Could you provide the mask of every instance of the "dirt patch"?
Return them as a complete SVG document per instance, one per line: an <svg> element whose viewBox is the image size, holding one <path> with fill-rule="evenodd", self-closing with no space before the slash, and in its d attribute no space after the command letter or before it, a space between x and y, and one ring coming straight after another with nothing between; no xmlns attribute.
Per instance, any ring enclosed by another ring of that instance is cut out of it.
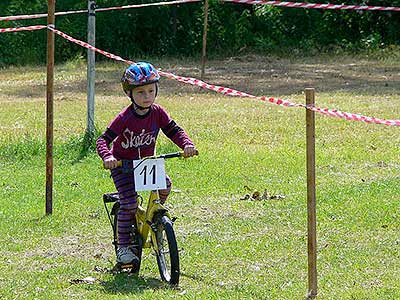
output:
<svg viewBox="0 0 400 300"><path fill-rule="evenodd" d="M294 59L270 58L261 56L250 55L239 57L232 57L221 60L214 60L207 62L204 81L214 84L229 87L250 93L257 96L261 95L275 97L301 93L306 87L312 87L321 92L353 92L374 94L389 93L398 93L398 84L400 80L400 64L393 65L377 60L370 60L347 57L321 57L302 59ZM171 66L167 71L184 76L199 78L200 66L192 65ZM162 86L164 92L188 91L187 85L171 80L165 80ZM192 88L192 92L198 91L198 88Z"/></svg>
<svg viewBox="0 0 400 300"><path fill-rule="evenodd" d="M232 88L258 96L277 97L286 97L290 95L302 93L306 87L313 87L318 92L345 92L366 93L374 95L399 93L398 84L400 80L400 63L394 59L387 61L369 58L361 58L346 56L319 56L303 58L282 58L257 55L244 55L246 56L229 57L222 59L207 60L204 79L208 83ZM101 96L119 95L121 91L119 79L126 64L122 63L116 63L110 67L109 63L104 67L100 62L96 67L96 95ZM0 96L10 99L44 98L46 89L44 81L26 81L20 80L17 85L11 86L5 82L0 83ZM56 101L75 99L73 95L86 93L86 75L83 71L55 81L55 97ZM187 77L200 78L200 60L159 59L152 62L163 71ZM162 78L160 85L163 94L194 94L208 92L203 89L166 78ZM13 77L12 70L5 69L0 72L5 76ZM82 101L86 101L86 97L82 97Z"/></svg>
<svg viewBox="0 0 400 300"><path fill-rule="evenodd" d="M94 258L97 259L105 259L109 257L113 252L113 247L111 243L112 242L108 242L109 238L100 238L96 241L88 241L85 237L81 236L64 236L60 237L51 237L49 240L49 244L46 248L31 250L24 253L26 257L40 256L48 258L66 257L70 257L86 259Z"/></svg>

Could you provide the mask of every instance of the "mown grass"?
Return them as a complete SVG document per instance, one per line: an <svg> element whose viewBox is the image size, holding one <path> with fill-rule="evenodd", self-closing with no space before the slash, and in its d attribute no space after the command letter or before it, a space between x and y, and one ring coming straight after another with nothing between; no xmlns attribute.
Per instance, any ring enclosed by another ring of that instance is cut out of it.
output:
<svg viewBox="0 0 400 300"><path fill-rule="evenodd" d="M86 100L85 89L86 71L83 63L77 62L56 67L54 213L44 217L45 178L45 67L3 69L0 73L0 185L1 189L0 210L0 299L303 299L307 292L307 221L305 165L305 114L302 109L278 107L252 100L226 97L166 80L162 81L158 100L190 134L200 151L200 156L189 160L171 160L166 163L175 188L168 202L177 219L176 228L181 254L182 277L179 289L172 289L160 282L155 257L146 252L139 277L112 274L103 271L113 266L112 233L102 203L102 193L114 190L109 174L103 170L91 143L85 142ZM345 121L317 115L317 163L318 261L319 299L400 299L399 173L400 143L398 128ZM279 60L251 56L210 62L207 81L235 87L259 95L279 97L304 103L303 88L311 85L317 88L317 105L391 119L399 119L400 95L394 87L400 75L399 62L350 57ZM102 63L97 68L96 125L100 134L117 112L128 103L120 91L118 79L125 64ZM156 61L158 65L182 75L198 76L197 62ZM286 198L259 201L241 200L251 189L283 195ZM159 141L158 152L175 151L175 147L162 136ZM94 277L94 284L80 283L75 280Z"/></svg>

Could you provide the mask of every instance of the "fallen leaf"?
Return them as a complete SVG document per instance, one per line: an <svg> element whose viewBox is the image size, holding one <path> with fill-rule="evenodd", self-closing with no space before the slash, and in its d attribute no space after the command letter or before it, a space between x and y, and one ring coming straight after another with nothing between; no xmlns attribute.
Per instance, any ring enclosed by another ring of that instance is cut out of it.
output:
<svg viewBox="0 0 400 300"><path fill-rule="evenodd" d="M279 199L284 199L287 197L284 195L276 194L278 195L273 195L269 198L272 199L276 199L281 200Z"/></svg>
<svg viewBox="0 0 400 300"><path fill-rule="evenodd" d="M107 268L104 268L100 266L95 265L97 266L94 267L94 271L100 273L107 273L111 271Z"/></svg>
<svg viewBox="0 0 400 300"><path fill-rule="evenodd" d="M92 213L88 216L92 219L96 219L100 218L100 217L99 213Z"/></svg>
<svg viewBox="0 0 400 300"><path fill-rule="evenodd" d="M267 200L270 199L270 196L267 190L265 189L263 194L262 197L263 200Z"/></svg>
<svg viewBox="0 0 400 300"><path fill-rule="evenodd" d="M247 200L251 197L249 196L251 195L247 194L242 198L239 199L242 200Z"/></svg>
<svg viewBox="0 0 400 300"><path fill-rule="evenodd" d="M261 196L260 192L256 191L254 191L252 195L252 199L255 200L261 200Z"/></svg>
<svg viewBox="0 0 400 300"><path fill-rule="evenodd" d="M77 279L69 280L69 283L74 284L78 284L82 283L89 284L94 284L96 280L95 278L91 277L87 277L82 279Z"/></svg>
<svg viewBox="0 0 400 300"><path fill-rule="evenodd" d="M377 164L378 167L383 167L381 168L388 167L388 164L383 161L379 161Z"/></svg>
<svg viewBox="0 0 400 300"><path fill-rule="evenodd" d="M248 191L252 191L249 186L245 185L244 188Z"/></svg>

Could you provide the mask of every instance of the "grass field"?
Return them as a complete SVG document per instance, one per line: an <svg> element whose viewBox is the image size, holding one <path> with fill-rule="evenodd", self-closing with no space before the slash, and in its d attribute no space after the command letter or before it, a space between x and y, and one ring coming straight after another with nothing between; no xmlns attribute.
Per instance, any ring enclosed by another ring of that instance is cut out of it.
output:
<svg viewBox="0 0 400 300"><path fill-rule="evenodd" d="M86 117L86 68L84 62L76 61L56 67L55 117L54 214L45 217L45 67L14 67L0 70L0 262L0 299L205 299L304 299L307 293L307 220L305 154L305 113L303 109L279 107L253 100L225 96L165 79L161 83L158 101L191 136L199 149L201 156L187 160L169 160L167 170L172 179L174 191L169 198L169 208L178 219L175 224L181 256L181 280L179 288L171 289L160 281L155 258L151 253L145 254L139 277L111 274L106 271L114 265L112 233L102 202L102 194L115 190L108 172L103 170L93 147L86 147L84 136ZM400 128L335 119L316 115L318 280L318 299L400 299L400 173ZM350 56L282 59L249 55L207 62L206 81L252 93L304 103L304 87L315 87L318 106L390 119L400 119L400 63L398 57L382 59ZM111 120L129 102L123 95L118 81L126 65L112 62L97 65L96 96L96 125L100 134ZM154 59L155 65L179 75L199 77L198 61ZM259 201L241 200L256 190L286 197ZM159 137L158 153L177 150L166 138ZM89 277L95 281L91 284L81 280Z"/></svg>

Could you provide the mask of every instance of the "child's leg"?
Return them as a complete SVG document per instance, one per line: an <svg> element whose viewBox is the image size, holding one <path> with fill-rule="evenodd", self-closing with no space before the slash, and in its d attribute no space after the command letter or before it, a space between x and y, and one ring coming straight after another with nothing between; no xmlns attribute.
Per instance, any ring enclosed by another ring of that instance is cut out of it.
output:
<svg viewBox="0 0 400 300"><path fill-rule="evenodd" d="M134 221L136 210L138 206L137 199L137 193L135 192L133 176L132 174L124 174L117 170L112 170L111 173L115 185L119 194L120 202L120 208L118 212L117 218L118 230L118 246L129 246L131 242L130 239L130 231Z"/></svg>
<svg viewBox="0 0 400 300"><path fill-rule="evenodd" d="M160 201L163 205L164 204L171 190L172 183L168 175L166 175L166 178L167 188L163 190L159 190Z"/></svg>

